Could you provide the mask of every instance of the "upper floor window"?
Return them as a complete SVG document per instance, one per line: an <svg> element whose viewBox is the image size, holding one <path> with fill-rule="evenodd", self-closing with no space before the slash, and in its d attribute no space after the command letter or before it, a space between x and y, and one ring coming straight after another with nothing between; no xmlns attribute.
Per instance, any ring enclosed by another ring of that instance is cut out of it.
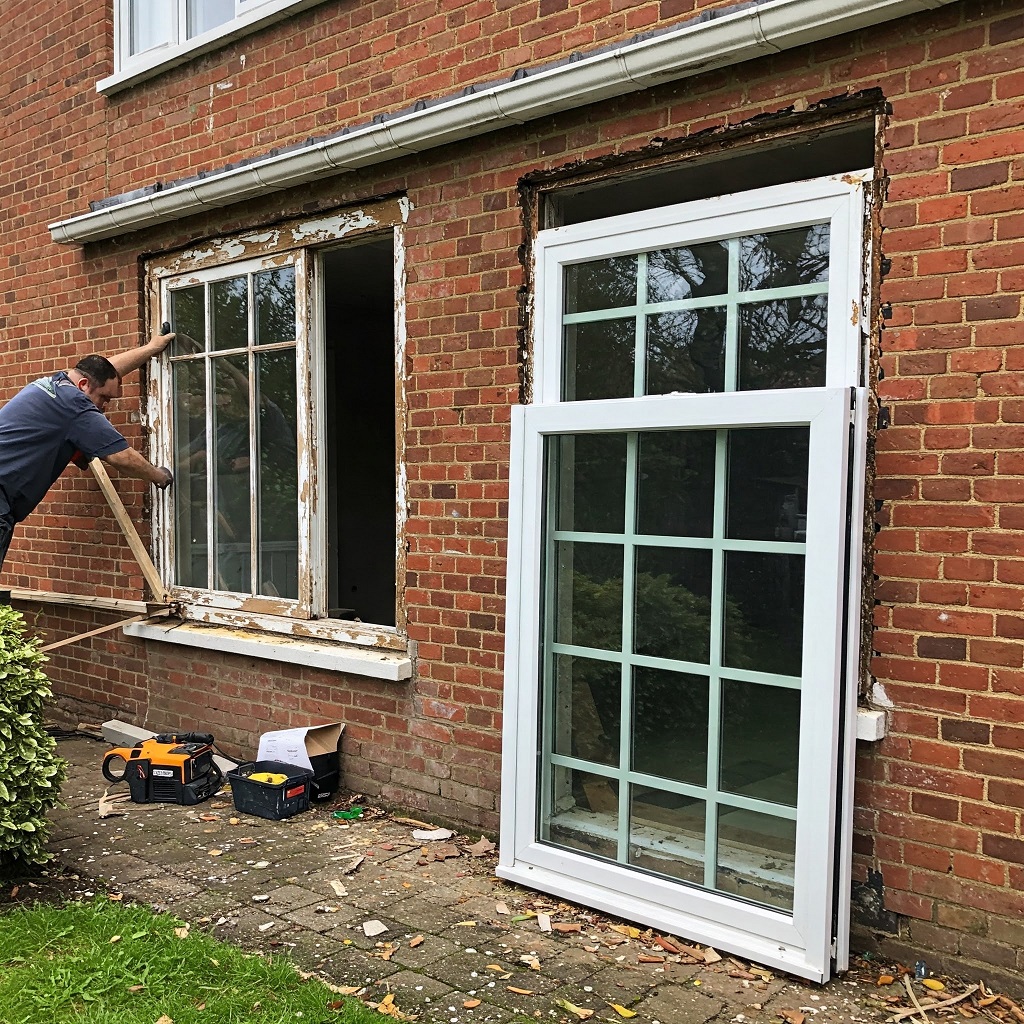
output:
<svg viewBox="0 0 1024 1024"><path fill-rule="evenodd" d="M114 0L115 22L115 73L97 83L98 90L107 93L126 87L219 46L232 39L320 2L322 0Z"/></svg>

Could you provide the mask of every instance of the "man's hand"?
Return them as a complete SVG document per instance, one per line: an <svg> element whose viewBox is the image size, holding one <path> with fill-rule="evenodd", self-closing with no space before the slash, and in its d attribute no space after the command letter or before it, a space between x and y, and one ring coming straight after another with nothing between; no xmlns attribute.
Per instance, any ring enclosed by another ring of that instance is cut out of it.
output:
<svg viewBox="0 0 1024 1024"><path fill-rule="evenodd" d="M174 332L168 332L166 333L154 334L152 338L149 346L154 356L164 351L176 336ZM163 327L169 326L164 323Z"/></svg>
<svg viewBox="0 0 1024 1024"><path fill-rule="evenodd" d="M156 467L163 477L162 480L155 480L154 483L159 489L164 490L171 486L173 484L174 480L173 474L169 468L165 467Z"/></svg>

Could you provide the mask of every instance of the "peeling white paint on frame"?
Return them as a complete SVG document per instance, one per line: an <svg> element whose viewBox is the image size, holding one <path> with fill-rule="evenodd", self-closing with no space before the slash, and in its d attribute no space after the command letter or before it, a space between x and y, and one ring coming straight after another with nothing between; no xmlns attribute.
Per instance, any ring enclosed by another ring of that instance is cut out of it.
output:
<svg viewBox="0 0 1024 1024"><path fill-rule="evenodd" d="M299 477L299 597L295 601L191 588L172 588L190 620L266 634L269 642L275 634L331 640L391 650L406 650L404 592L406 557L407 487L405 436L407 400L404 369L406 346L404 227L412 207L406 198L395 198L317 218L310 218L205 242L201 246L151 260L147 266L146 289L150 325L169 320L169 285L179 288L290 263L296 270L296 359ZM327 619L325 510L319 480L326 479L322 446L317 443L324 434L323 327L317 248L348 238L381 233L389 229L394 237L396 476L396 627L373 626L351 621ZM164 354L150 380L147 408L152 451L162 464L174 464L172 364L185 354ZM154 533L157 561L165 581L174 577L172 504L168 495L162 494L154 507Z"/></svg>

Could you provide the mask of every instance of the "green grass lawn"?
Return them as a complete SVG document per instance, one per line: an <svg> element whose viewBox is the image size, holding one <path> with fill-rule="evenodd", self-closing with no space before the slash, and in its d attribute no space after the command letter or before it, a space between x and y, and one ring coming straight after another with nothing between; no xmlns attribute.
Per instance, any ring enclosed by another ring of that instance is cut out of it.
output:
<svg viewBox="0 0 1024 1024"><path fill-rule="evenodd" d="M0 915L0 1023L5 1024L253 1024L326 1024L380 1024L384 1017L355 1000L344 997L316 979L303 979L289 962L250 954L188 929L174 917L98 897L92 901L18 908Z"/></svg>

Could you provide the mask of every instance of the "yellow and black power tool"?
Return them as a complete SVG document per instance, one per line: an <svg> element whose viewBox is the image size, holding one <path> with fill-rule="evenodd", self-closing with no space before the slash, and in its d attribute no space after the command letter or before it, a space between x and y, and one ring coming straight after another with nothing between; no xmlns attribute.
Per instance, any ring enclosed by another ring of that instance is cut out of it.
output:
<svg viewBox="0 0 1024 1024"><path fill-rule="evenodd" d="M202 733L183 733L179 734L160 734L139 742L130 748L122 747L113 748L104 755L101 772L108 781L115 783L124 780L128 782L132 802L140 803L161 802L194 805L215 794L223 784L223 774L213 759L213 735ZM109 763L121 758L126 764L120 777L112 773Z"/></svg>

